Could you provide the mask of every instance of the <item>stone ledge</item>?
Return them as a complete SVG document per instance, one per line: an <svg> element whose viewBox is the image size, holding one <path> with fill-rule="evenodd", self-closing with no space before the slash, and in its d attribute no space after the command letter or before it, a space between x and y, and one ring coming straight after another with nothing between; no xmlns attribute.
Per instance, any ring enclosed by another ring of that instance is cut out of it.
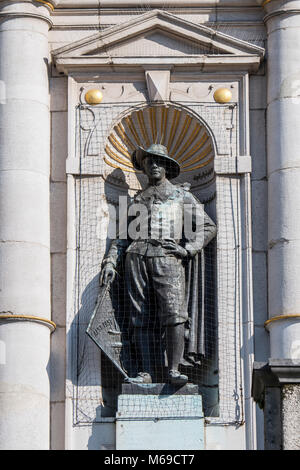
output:
<svg viewBox="0 0 300 470"><path fill-rule="evenodd" d="M48 0L57 8L95 8L99 8L99 0ZM238 2L235 0L191 0L187 3L191 7L213 7L213 8L222 6L225 7L236 7ZM120 0L117 4L119 8L122 7L130 7L137 8L141 6L141 2L138 0ZM166 0L163 2L165 7L182 7L182 0ZM249 7L252 8L257 6L257 0L240 0L241 8ZM117 6L115 0L101 0L101 8L113 8ZM148 7L157 7L157 1L153 0L148 0Z"/></svg>
<svg viewBox="0 0 300 470"><path fill-rule="evenodd" d="M267 362L254 362L253 368L252 385L252 390L251 394L255 402L257 402L260 408L264 408L264 396L266 388L279 388L283 385L288 384L300 384L300 360L284 359L271 359Z"/></svg>
<svg viewBox="0 0 300 470"><path fill-rule="evenodd" d="M199 386L192 384L187 384L183 386L176 386L169 384L160 383L146 384L127 384L122 384L122 394L131 395L185 395L199 395Z"/></svg>
<svg viewBox="0 0 300 470"><path fill-rule="evenodd" d="M269 366L271 371L277 378L279 384L289 384L294 383L292 384L300 383L300 360L286 359L269 359Z"/></svg>

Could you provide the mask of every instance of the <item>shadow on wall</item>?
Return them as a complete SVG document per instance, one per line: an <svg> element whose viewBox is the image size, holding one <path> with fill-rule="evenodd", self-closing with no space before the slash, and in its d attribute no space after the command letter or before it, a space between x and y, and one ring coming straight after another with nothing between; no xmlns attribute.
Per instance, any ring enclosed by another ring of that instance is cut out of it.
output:
<svg viewBox="0 0 300 470"><path fill-rule="evenodd" d="M80 222L77 228L77 234L80 251L77 250L75 287L74 292L74 310L77 311L72 321L67 338L71 360L71 365L68 369L69 376L67 377L77 389L76 394L77 398L74 402L74 422L92 422L95 415L95 403L101 403L101 417L114 416L116 398L120 389L121 375L95 344L90 337L85 333L94 310L99 292L99 276L101 269L101 261L97 252L99 248L99 240L95 243L91 242L89 234L96 234L95 226L90 226L86 224L97 223L97 217L88 217L86 213L92 209L84 201L80 201L77 217L85 226L83 231ZM117 203L119 194L128 198L128 188L123 171L116 169L110 174L105 182L104 190L107 201L111 203L112 198ZM81 286L84 282L84 277L89 278L89 273L85 271L87 266L92 266L93 271L98 273L85 285ZM89 193L88 202L99 200L99 195ZM105 254L108 250L110 245L110 239L106 237L106 241L100 239L100 243L106 243ZM89 261L83 258L90 256ZM84 184L84 177L80 183Z"/></svg>

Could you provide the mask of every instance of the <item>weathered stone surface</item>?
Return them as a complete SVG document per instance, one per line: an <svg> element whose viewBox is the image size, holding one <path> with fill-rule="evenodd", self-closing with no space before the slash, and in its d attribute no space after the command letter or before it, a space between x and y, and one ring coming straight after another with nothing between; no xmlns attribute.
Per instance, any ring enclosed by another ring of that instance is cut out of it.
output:
<svg viewBox="0 0 300 470"><path fill-rule="evenodd" d="M50 80L50 111L61 112L68 111L68 81L67 77L64 76L60 77L52 77Z"/></svg>
<svg viewBox="0 0 300 470"><path fill-rule="evenodd" d="M67 112L63 111L64 112L52 112L51 115L51 181L66 181L66 161L68 153L68 116Z"/></svg>
<svg viewBox="0 0 300 470"><path fill-rule="evenodd" d="M51 402L63 402L65 397L65 373L66 369L65 364L66 340L66 333L65 328L57 327L54 335L51 336L51 353L49 365L50 385L50 398Z"/></svg>
<svg viewBox="0 0 300 470"><path fill-rule="evenodd" d="M50 450L65 450L65 402L63 401L61 402L52 402L50 405L50 424L51 428L50 441Z"/></svg>
<svg viewBox="0 0 300 470"><path fill-rule="evenodd" d="M252 216L253 218L252 233L253 251L266 251L268 238L267 232L268 224L268 185L266 181L262 180L260 181L252 181L251 188L252 186Z"/></svg>
<svg viewBox="0 0 300 470"><path fill-rule="evenodd" d="M53 253L51 256L51 292L52 294L51 299L51 303L52 319L57 325L62 326L66 325L66 277L67 265L66 254L62 253Z"/></svg>
<svg viewBox="0 0 300 470"><path fill-rule="evenodd" d="M252 255L253 271L255 274L253 277L253 297L254 317L254 321L255 325L263 327L264 323L268 318L268 306L266 293L267 291L267 252L254 252ZM263 348L268 345L269 341L268 342L265 337L264 341L257 341ZM269 356L264 359L267 360Z"/></svg>
<svg viewBox="0 0 300 470"><path fill-rule="evenodd" d="M260 180L266 178L266 174L267 170L266 167L267 163L266 150L266 131L265 110L259 109L250 110L250 151L252 159L252 174L251 176L252 180Z"/></svg>
<svg viewBox="0 0 300 470"><path fill-rule="evenodd" d="M282 420L281 415L281 410L280 389L278 388L267 387L265 391L264 422L265 446L265 450L280 450L281 448L282 435L281 424Z"/></svg>
<svg viewBox="0 0 300 470"><path fill-rule="evenodd" d="M300 384L292 384L290 385L284 385L282 389L282 416L283 438L283 450L300 450Z"/></svg>
<svg viewBox="0 0 300 470"><path fill-rule="evenodd" d="M255 362L253 370L252 397L264 411L264 422L265 450L279 450L283 449L296 450L300 449L299 431L300 419L300 361L291 359L270 359L268 362L262 363Z"/></svg>
<svg viewBox="0 0 300 470"><path fill-rule="evenodd" d="M50 202L51 228L50 247L52 253L65 253L67 244L67 236L66 232L67 226L67 188L65 183L61 182L51 182Z"/></svg>

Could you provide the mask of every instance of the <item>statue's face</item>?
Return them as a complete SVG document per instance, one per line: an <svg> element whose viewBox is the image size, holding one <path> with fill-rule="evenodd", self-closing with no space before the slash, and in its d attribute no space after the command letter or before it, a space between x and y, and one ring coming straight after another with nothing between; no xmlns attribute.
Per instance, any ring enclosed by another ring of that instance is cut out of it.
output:
<svg viewBox="0 0 300 470"><path fill-rule="evenodd" d="M150 180L158 181L163 180L166 176L166 162L164 158L149 156L147 156L143 161L143 166L145 174L147 175Z"/></svg>

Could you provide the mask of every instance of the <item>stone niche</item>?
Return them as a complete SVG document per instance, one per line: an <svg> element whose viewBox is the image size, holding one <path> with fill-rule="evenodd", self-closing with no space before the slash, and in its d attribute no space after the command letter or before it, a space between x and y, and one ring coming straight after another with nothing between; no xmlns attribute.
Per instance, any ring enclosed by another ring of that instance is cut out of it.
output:
<svg viewBox="0 0 300 470"><path fill-rule="evenodd" d="M192 192L205 204L205 209L218 225L218 235L210 254L210 343L207 361L199 376L206 425L241 424L250 412L243 398L250 396L252 342L248 340L253 315L251 299L250 193L251 160L248 141L248 73L257 71L264 54L264 49L205 27L183 20L169 13L155 10L52 52L56 69L69 76L69 147L67 165L69 195L68 208L69 225L68 240L68 288L67 337L69 348L67 383L67 396L69 413L68 424L70 431L78 434L80 425L89 424L95 433L100 432L101 426L114 425L119 384L116 373L85 333L97 297L99 268L108 245L107 236L111 208L116 206L120 195L131 196L145 184L144 176L133 171L129 156L136 145L146 146L154 142L163 142L181 165L182 171L176 183L190 183ZM103 95L103 101L95 106L85 102L86 91L99 88ZM223 86L229 89L232 96L228 103L215 103L214 92Z"/></svg>

